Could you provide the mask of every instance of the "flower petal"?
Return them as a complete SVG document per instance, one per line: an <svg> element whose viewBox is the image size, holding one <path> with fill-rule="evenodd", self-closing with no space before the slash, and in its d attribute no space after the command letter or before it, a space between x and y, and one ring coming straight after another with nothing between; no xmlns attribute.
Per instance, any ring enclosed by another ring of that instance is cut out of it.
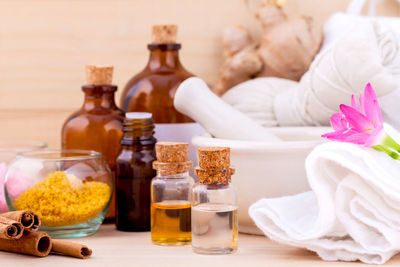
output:
<svg viewBox="0 0 400 267"><path fill-rule="evenodd" d="M360 94L359 99L360 108L359 109L360 112L365 115L364 100L364 95L362 94Z"/></svg>
<svg viewBox="0 0 400 267"><path fill-rule="evenodd" d="M364 91L364 108L366 117L371 121L375 121L378 117L377 113L376 106L373 102L378 101L376 94L373 88L370 83L368 83L365 88ZM378 106L379 108L379 103Z"/></svg>
<svg viewBox="0 0 400 267"><path fill-rule="evenodd" d="M345 142L349 142L351 143L363 145L369 147L369 144L374 142L368 140L373 139L373 141L376 137L372 135L365 133L356 133L351 135L350 134L347 138L346 136ZM368 141L370 142L367 142Z"/></svg>
<svg viewBox="0 0 400 267"><path fill-rule="evenodd" d="M353 130L346 130L342 131L338 131L332 132L322 135L322 137L326 138L331 140L338 141L346 142L347 138L352 135L359 133Z"/></svg>
<svg viewBox="0 0 400 267"><path fill-rule="evenodd" d="M353 94L351 98L351 107L352 107L357 110L359 110L359 109L356 102L354 94Z"/></svg>
<svg viewBox="0 0 400 267"><path fill-rule="evenodd" d="M344 130L348 128L347 125L347 121L344 116L343 113L337 112L339 113L335 113L330 117L330 121L331 125L335 131L340 131Z"/></svg>
<svg viewBox="0 0 400 267"><path fill-rule="evenodd" d="M362 114L357 110L349 106L342 104L340 106L340 110L342 111L350 125L351 128L359 132L362 132L366 130L366 129L370 129L372 126L371 122L366 116Z"/></svg>
<svg viewBox="0 0 400 267"><path fill-rule="evenodd" d="M383 127L383 122L382 115L378 100L377 100L375 101L374 102L374 110L375 110L374 114L373 123L375 128L379 128L382 129Z"/></svg>

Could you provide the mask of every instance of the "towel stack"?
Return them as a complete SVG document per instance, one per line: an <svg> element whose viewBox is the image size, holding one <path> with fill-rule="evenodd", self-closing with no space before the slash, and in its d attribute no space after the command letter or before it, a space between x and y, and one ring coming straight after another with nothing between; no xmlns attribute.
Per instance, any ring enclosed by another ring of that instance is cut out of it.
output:
<svg viewBox="0 0 400 267"><path fill-rule="evenodd" d="M260 229L273 240L295 246L303 247L316 252L324 260L337 260L352 261L359 260L366 263L383 264L400 250L400 161L392 159L385 153L347 143L330 142L319 146L309 155L306 161L306 169L309 183L312 191L286 197L271 199L262 199L251 206L249 210L250 215ZM396 134L390 129L392 138Z"/></svg>

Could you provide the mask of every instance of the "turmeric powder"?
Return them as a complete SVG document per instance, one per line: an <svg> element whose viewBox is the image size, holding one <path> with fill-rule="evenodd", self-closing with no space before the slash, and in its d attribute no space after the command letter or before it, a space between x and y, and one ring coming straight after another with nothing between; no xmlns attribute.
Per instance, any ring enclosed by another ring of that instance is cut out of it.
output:
<svg viewBox="0 0 400 267"><path fill-rule="evenodd" d="M48 175L44 180L37 183L31 188L26 191L17 198L14 204L14 208L18 210L28 210L36 213L42 219L42 225L52 227L73 225L86 222L101 213L109 201L111 194L111 187L105 183L94 181L83 182L78 186L73 186L76 184L72 182L71 176L62 171L58 171Z"/></svg>

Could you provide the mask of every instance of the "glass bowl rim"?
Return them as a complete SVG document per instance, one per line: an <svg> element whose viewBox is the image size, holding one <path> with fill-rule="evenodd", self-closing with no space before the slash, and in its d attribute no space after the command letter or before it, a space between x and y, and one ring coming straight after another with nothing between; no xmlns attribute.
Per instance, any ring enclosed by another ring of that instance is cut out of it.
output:
<svg viewBox="0 0 400 267"><path fill-rule="evenodd" d="M0 140L0 152L17 152L21 153L25 152L32 151L42 150L48 147L48 143L44 141L32 140L9 139L8 139L4 140Z"/></svg>
<svg viewBox="0 0 400 267"><path fill-rule="evenodd" d="M46 150L42 150L22 152L17 155L16 156L15 160L22 159L32 159L46 161L69 161L97 159L102 159L102 154L96 151L91 150L69 149L44 149ZM41 155L43 156L48 155L51 154L56 154L60 156L54 158L50 158L40 157ZM82 155L66 156L61 156L63 152L80 154Z"/></svg>

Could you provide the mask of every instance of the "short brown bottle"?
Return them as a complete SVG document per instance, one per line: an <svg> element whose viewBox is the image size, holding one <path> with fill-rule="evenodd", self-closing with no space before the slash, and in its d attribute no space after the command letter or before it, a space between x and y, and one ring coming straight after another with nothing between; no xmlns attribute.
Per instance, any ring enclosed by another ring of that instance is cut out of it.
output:
<svg viewBox="0 0 400 267"><path fill-rule="evenodd" d="M154 122L150 113L139 113L134 112L126 114L123 131L124 135L121 141L122 146L122 150L117 159L116 184L116 229L123 231L150 231L150 206L151 198L150 191L152 178L155 176L156 172L152 167L152 163L156 160L155 145L157 140L153 137L154 131Z"/></svg>
<svg viewBox="0 0 400 267"><path fill-rule="evenodd" d="M122 129L122 125L124 118L124 112L115 105L114 96L118 86L112 85L113 66L100 66L86 65L87 85L81 86L85 96L83 106L69 117L64 124L62 130L62 149L74 149L93 150L102 153L103 157L110 167L115 178L116 159L121 149L120 141L123 134ZM111 222L115 220L115 193L105 220Z"/></svg>

